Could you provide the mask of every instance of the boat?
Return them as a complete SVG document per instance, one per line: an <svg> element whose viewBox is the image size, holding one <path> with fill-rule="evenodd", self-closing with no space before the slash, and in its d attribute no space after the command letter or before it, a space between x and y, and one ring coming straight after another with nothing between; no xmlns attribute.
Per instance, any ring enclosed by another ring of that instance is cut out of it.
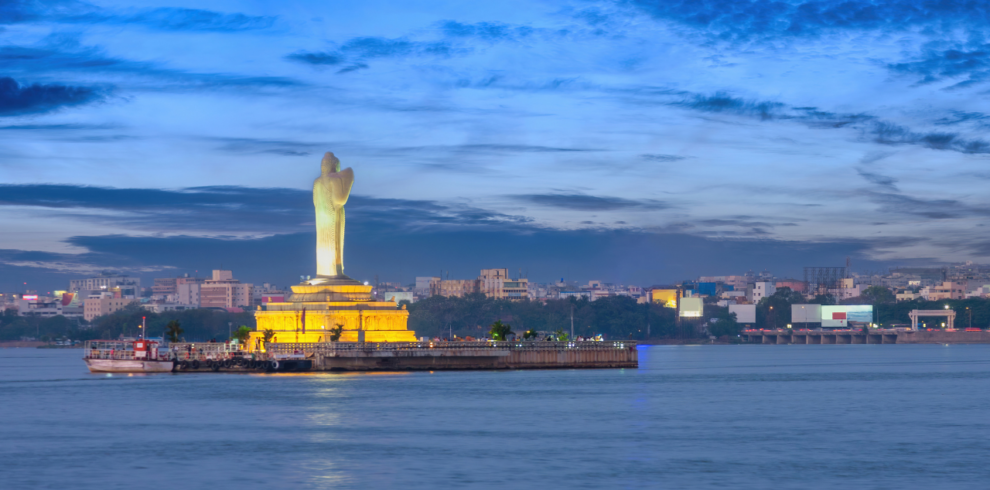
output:
<svg viewBox="0 0 990 490"><path fill-rule="evenodd" d="M174 363L167 355L159 357L158 341L143 339L134 340L95 340L87 341L84 346L84 360L91 373L156 373L173 371Z"/></svg>

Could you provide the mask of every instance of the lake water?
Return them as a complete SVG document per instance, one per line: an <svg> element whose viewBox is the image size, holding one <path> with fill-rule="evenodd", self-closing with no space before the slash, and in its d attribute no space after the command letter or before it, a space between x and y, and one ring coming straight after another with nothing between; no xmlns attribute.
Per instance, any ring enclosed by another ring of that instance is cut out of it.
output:
<svg viewBox="0 0 990 490"><path fill-rule="evenodd" d="M140 376L88 374L81 359L82 350L0 349L0 488L104 489L149 487L170 489L449 488L878 488L988 488L990 481L990 345L824 345L748 346L657 346L640 348L640 369L275 375L171 374Z"/></svg>

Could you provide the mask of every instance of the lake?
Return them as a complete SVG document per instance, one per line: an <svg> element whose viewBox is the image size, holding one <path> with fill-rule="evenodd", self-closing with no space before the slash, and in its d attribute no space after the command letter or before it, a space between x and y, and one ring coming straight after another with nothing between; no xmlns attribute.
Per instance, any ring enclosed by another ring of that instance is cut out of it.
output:
<svg viewBox="0 0 990 490"><path fill-rule="evenodd" d="M987 488L990 472L984 459L990 452L990 345L742 345L738 346L641 346L639 369L317 374L215 374L93 375L85 369L81 350L0 349L0 488L104 489L152 487L172 489L447 488L817 488Z"/></svg>

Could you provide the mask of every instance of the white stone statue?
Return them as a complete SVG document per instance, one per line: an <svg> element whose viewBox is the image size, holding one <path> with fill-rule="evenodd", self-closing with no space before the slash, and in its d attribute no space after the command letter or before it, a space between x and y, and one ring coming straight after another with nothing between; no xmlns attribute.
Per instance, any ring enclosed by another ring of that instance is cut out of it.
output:
<svg viewBox="0 0 990 490"><path fill-rule="evenodd" d="M340 170L340 162L332 152L327 152L322 159L321 167L322 173L314 182L313 197L316 214L317 242L317 276L343 276L343 254L345 218L344 207L348 199L354 179L352 168Z"/></svg>

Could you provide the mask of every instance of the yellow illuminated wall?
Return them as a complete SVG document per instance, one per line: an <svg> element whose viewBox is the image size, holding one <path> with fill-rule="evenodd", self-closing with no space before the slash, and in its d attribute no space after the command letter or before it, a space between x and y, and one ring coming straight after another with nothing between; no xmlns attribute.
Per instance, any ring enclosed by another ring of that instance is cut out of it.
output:
<svg viewBox="0 0 990 490"><path fill-rule="evenodd" d="M652 294L653 302L657 303L669 308L677 308L677 289L653 289Z"/></svg>

